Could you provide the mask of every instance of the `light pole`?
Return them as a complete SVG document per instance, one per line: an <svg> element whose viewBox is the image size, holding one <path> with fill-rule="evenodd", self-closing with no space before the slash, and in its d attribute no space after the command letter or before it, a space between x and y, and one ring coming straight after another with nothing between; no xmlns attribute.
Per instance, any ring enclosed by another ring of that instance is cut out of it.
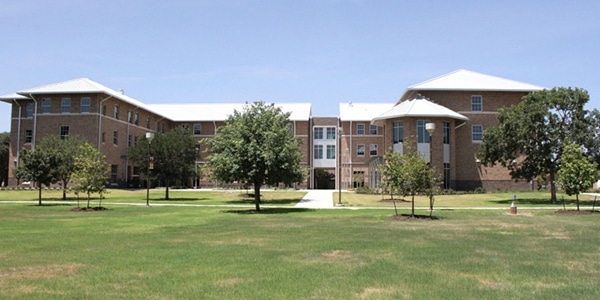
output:
<svg viewBox="0 0 600 300"><path fill-rule="evenodd" d="M153 159L150 155L150 150L151 142L154 137L154 133L152 132L147 132L146 134L146 138L148 142L147 155L148 159L147 174L147 181L146 185L147 187L146 202L146 206L149 206L149 199L150 179L150 172L153 168Z"/></svg>
<svg viewBox="0 0 600 300"><path fill-rule="evenodd" d="M433 133L435 130L435 123L431 122L425 124L426 129L428 132L430 136L429 137L430 141L429 142L429 164L431 171L432 175L434 170L433 166L432 155L433 150L432 143L433 137ZM433 210L433 179L431 179L430 184L430 214Z"/></svg>

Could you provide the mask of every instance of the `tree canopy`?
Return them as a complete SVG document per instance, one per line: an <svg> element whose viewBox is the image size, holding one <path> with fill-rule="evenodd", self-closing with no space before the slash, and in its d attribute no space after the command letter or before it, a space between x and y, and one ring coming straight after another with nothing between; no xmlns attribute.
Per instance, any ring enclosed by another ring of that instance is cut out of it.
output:
<svg viewBox="0 0 600 300"><path fill-rule="evenodd" d="M584 156L581 147L575 144L569 143L564 146L562 156L561 166L557 173L557 181L564 191L570 196L576 195L577 210L579 211L579 194L589 189L598 178L597 164L588 157Z"/></svg>
<svg viewBox="0 0 600 300"><path fill-rule="evenodd" d="M194 173L194 166L197 156L196 146L197 144L196 140L190 135L189 130L183 127L178 127L164 134L157 133L149 145L147 139L142 139L136 146L129 149L129 153L130 157L138 166L142 167L141 171L147 173L149 161L148 150L153 158L154 166L150 173L151 177L165 184L166 190L164 199L169 200L169 189L172 184L181 181L187 180Z"/></svg>
<svg viewBox="0 0 600 300"><path fill-rule="evenodd" d="M58 161L55 155L51 151L47 151L40 147L39 149L33 150L26 149L22 150L20 154L21 164L19 168L14 171L16 176L35 183L38 190L38 205L42 206L42 189L43 185L49 186L51 183L55 182L54 171Z"/></svg>
<svg viewBox="0 0 600 300"><path fill-rule="evenodd" d="M72 178L74 182L72 189L75 193L85 193L87 197L87 207L90 208L90 197L92 193L98 193L101 198L106 191L106 186L108 182L107 174L109 170L109 166L104 155L95 148L86 142L85 144L80 145L77 155L73 158L74 164L74 168Z"/></svg>
<svg viewBox="0 0 600 300"><path fill-rule="evenodd" d="M74 160L81 150L85 142L77 136L62 137L57 135L48 136L41 140L40 144L36 149L42 149L54 156L56 165L53 168L53 176L55 180L62 183L63 195L62 194L63 200L66 200L66 193L71 177L75 170Z"/></svg>
<svg viewBox="0 0 600 300"><path fill-rule="evenodd" d="M556 203L556 193L555 184L556 174L560 167L563 150L563 144L570 143L581 145L589 155L593 156L597 162L600 158L599 127L598 110L588 111L584 107L589 100L589 96L586 90L578 88L568 88L559 87L547 90L529 93L519 104L506 108L500 108L498 118L499 122L498 126L486 129L481 147L478 156L484 164L491 165L498 163L509 169L512 177L516 179L532 180L538 176L548 177L551 193L551 201Z"/></svg>
<svg viewBox="0 0 600 300"><path fill-rule="evenodd" d="M257 102L246 105L243 111L235 111L227 120L225 125L221 127L217 135L207 141L211 155L208 157L207 164L214 179L229 183L237 181L254 187L254 197L256 210L260 212L260 189L263 184L274 185L281 183L289 185L302 181L304 173L300 165L302 154L299 147L300 142L292 133L289 128L289 113L285 113L273 104L266 104L262 102Z"/></svg>

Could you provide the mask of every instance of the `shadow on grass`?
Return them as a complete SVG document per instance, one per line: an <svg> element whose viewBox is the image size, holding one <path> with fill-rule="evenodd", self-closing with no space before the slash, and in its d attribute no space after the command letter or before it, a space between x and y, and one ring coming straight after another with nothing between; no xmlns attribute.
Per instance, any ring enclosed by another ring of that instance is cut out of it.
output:
<svg viewBox="0 0 600 300"><path fill-rule="evenodd" d="M268 200L261 200L261 204L282 205L289 205L298 203L301 199L270 199ZM228 204L254 204L254 199L252 198L248 198L246 199L231 200L225 202Z"/></svg>
<svg viewBox="0 0 600 300"><path fill-rule="evenodd" d="M39 207L51 207L68 206L72 206L77 203L42 203L42 205L38 205L37 203L35 204L29 204L26 206Z"/></svg>
<svg viewBox="0 0 600 300"><path fill-rule="evenodd" d="M225 213L240 214L244 215L263 214L278 214L299 213L315 211L313 209L301 208L292 208L294 207L286 208L275 208L263 207L259 212L254 209L250 209L230 210L225 210L221 212Z"/></svg>
<svg viewBox="0 0 600 300"><path fill-rule="evenodd" d="M551 205L562 206L563 204L568 205L576 205L576 199L564 199L564 203L562 199L557 199L556 203L551 202L550 198L525 198L521 199L517 198L514 203L518 206L519 204L540 205ZM497 200L492 202L500 204L510 205L513 201L511 198L506 200ZM594 202L594 200L579 200L580 205L592 205ZM600 200L596 201L596 205L600 205Z"/></svg>
<svg viewBox="0 0 600 300"><path fill-rule="evenodd" d="M159 201L198 201L209 200L211 199L205 198L182 198L184 197L176 198L171 197L168 199L164 198L152 199L150 200Z"/></svg>
<svg viewBox="0 0 600 300"><path fill-rule="evenodd" d="M433 216L425 215L420 215L414 214L416 215L405 214L402 214L398 215L394 215L390 216L390 219L395 220L423 220L428 221L439 220L440 218L434 215Z"/></svg>

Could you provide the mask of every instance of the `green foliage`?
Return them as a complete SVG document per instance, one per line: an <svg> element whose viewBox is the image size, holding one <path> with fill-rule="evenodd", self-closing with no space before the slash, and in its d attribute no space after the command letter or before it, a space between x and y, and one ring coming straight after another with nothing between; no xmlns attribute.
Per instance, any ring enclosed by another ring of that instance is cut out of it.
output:
<svg viewBox="0 0 600 300"><path fill-rule="evenodd" d="M85 144L81 145L77 155L73 158L74 164L74 171L72 176L75 183L72 189L76 194L83 193L87 194L87 207L90 208L90 197L92 193L99 193L101 199L106 191L106 186L108 182L107 174L109 170L109 166L104 155L95 148L86 142Z"/></svg>
<svg viewBox="0 0 600 300"><path fill-rule="evenodd" d="M51 183L55 182L55 173L54 169L56 168L58 160L54 152L45 150L42 148L35 150L31 150L25 149L20 152L21 165L15 172L15 176L25 180L35 182L36 186L38 189L38 205L42 206L42 189L43 185L49 186Z"/></svg>
<svg viewBox="0 0 600 300"><path fill-rule="evenodd" d="M6 132L2 132L0 135L0 187L2 187L2 184L6 185L8 184L9 166L9 155L10 137L10 133Z"/></svg>
<svg viewBox="0 0 600 300"><path fill-rule="evenodd" d="M217 136L207 141L211 155L208 157L207 164L214 179L228 183L236 181L245 184L254 186L255 202L256 210L260 210L260 188L263 184L274 185L281 183L289 185L302 181L304 173L300 165L302 154L299 149L299 140L293 136L289 129L289 113L283 113L279 107L261 102L256 102L246 106L242 112L236 111L227 120L225 126L221 127Z"/></svg>
<svg viewBox="0 0 600 300"><path fill-rule="evenodd" d="M600 142L598 110L589 111L584 108L589 99L587 91L577 88L553 88L553 89L530 93L517 105L507 108L500 109L498 117L499 121L498 126L486 129L482 145L478 154L483 163L490 165L498 163L509 169L513 178L518 179L532 180L538 176L548 175L548 181L551 187L551 201L556 203L555 176L559 168L562 154L562 145L569 142L582 145L596 161L600 160Z"/></svg>
<svg viewBox="0 0 600 300"><path fill-rule="evenodd" d="M48 136L42 139L37 149L42 149L47 152L52 154L52 155L56 160L56 164L53 169L53 174L54 180L62 183L63 193L63 200L66 200L66 192L73 173L75 168L74 161L75 157L79 154L81 147L85 142L76 136L71 136L63 138L57 135L51 135L53 136Z"/></svg>
<svg viewBox="0 0 600 300"><path fill-rule="evenodd" d="M575 195L577 202L577 210L579 210L579 194L589 189L598 178L597 164L584 156L581 147L575 144L569 143L563 147L561 166L557 173L558 177L557 182L569 196Z"/></svg>
<svg viewBox="0 0 600 300"><path fill-rule="evenodd" d="M148 145L148 139L143 139L134 147L129 149L129 156L138 166L142 167L141 171L147 174L149 153L154 159L154 165L150 175L161 182L166 186L165 199L169 200L169 188L172 184L176 184L181 181L185 181L195 173L194 166L197 157L196 148L197 142L184 127L178 127L164 134L156 133L155 137Z"/></svg>

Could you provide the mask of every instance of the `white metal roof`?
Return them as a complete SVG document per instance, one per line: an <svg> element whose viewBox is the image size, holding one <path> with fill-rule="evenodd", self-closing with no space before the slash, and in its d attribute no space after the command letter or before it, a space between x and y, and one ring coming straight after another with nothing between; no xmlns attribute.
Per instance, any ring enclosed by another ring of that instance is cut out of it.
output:
<svg viewBox="0 0 600 300"><path fill-rule="evenodd" d="M30 98L23 96L16 93L11 93L13 94L9 94L0 96L0 101L7 102L11 102L14 100L25 100Z"/></svg>
<svg viewBox="0 0 600 300"><path fill-rule="evenodd" d="M357 103L350 102L346 103L339 103L339 115L341 121L371 121L373 118L378 116L392 108L395 105L392 103Z"/></svg>
<svg viewBox="0 0 600 300"><path fill-rule="evenodd" d="M485 74L480 73L463 69L460 69L444 75L418 83L409 87L401 99L402 100L409 95L411 91L439 90L462 91L501 91L524 92L541 91L544 87Z"/></svg>
<svg viewBox="0 0 600 300"><path fill-rule="evenodd" d="M205 121L225 121L236 110L242 112L247 103L180 103L178 104L153 104L147 105L155 111L159 111L164 116L174 121L182 122ZM275 106L281 108L283 112L290 112L290 121L309 121L311 114L311 103L276 103Z"/></svg>
<svg viewBox="0 0 600 300"><path fill-rule="evenodd" d="M75 93L79 94L88 93L103 93L141 108L160 114L160 113L151 109L147 105L140 101L107 87L88 78L80 78L72 80L56 83L34 88L19 91L16 93L27 97L31 95L46 94L71 94Z"/></svg>
<svg viewBox="0 0 600 300"><path fill-rule="evenodd" d="M467 121L468 118L456 112L441 105L432 102L424 98L418 97L403 101L398 104L391 109L372 119L372 123L378 125L382 124L384 120L393 118L414 117L444 118L450 118Z"/></svg>

